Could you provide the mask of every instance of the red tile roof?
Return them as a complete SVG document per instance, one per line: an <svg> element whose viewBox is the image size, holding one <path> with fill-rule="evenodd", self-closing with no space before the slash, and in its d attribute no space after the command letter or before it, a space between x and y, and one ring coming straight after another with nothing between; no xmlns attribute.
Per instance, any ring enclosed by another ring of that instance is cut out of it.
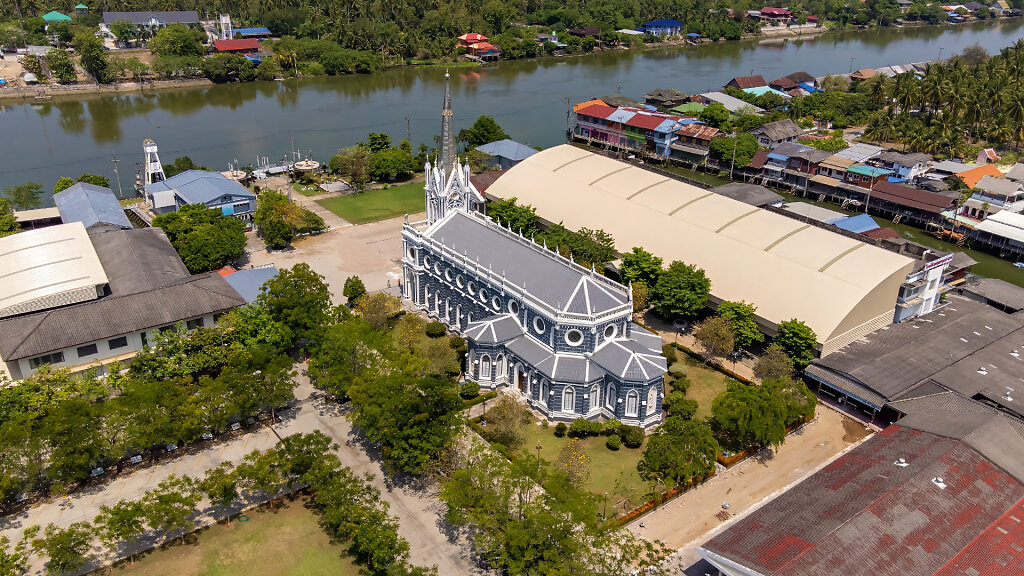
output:
<svg viewBox="0 0 1024 576"><path fill-rule="evenodd" d="M786 16L793 15L791 11L785 8L763 7L760 11L763 16L765 14L769 15Z"/></svg>
<svg viewBox="0 0 1024 576"><path fill-rule="evenodd" d="M736 87L740 89L756 88L757 87L766 86L767 84L763 77L760 75L755 75L751 76L742 76L733 78L726 86L735 84Z"/></svg>
<svg viewBox="0 0 1024 576"><path fill-rule="evenodd" d="M956 174L956 177L960 178L969 188L975 187L982 177L987 176L1000 177L1003 175L994 164L984 164L984 165Z"/></svg>
<svg viewBox="0 0 1024 576"><path fill-rule="evenodd" d="M758 150L752 158L747 167L753 168L759 170L763 168L768 159L768 151L762 150Z"/></svg>
<svg viewBox="0 0 1024 576"><path fill-rule="evenodd" d="M676 131L677 135L705 140L709 140L719 135L723 132L716 128L702 124L695 123L686 125Z"/></svg>
<svg viewBox="0 0 1024 576"><path fill-rule="evenodd" d="M762 574L777 576L819 576L825 574L852 576L934 575L994 525L1000 527L1001 518L1024 497L1024 486L962 441L892 425L730 527L701 548ZM908 465L902 468L893 463L904 457ZM998 547L1009 544L990 540L986 545ZM934 483L934 477L943 479L942 488Z"/></svg>
<svg viewBox="0 0 1024 576"><path fill-rule="evenodd" d="M980 576L996 576L1024 574L1024 501L1020 501L1008 511L936 573L936 576L962 576L966 574L974 574Z"/></svg>
<svg viewBox="0 0 1024 576"><path fill-rule="evenodd" d="M954 202L952 198L935 193L882 180L876 183L872 191L872 197L888 201L902 206L936 214L953 207Z"/></svg>
<svg viewBox="0 0 1024 576"><path fill-rule="evenodd" d="M605 119L616 111L618 109L603 104L593 103L576 110L576 114L581 115Z"/></svg>
<svg viewBox="0 0 1024 576"><path fill-rule="evenodd" d="M655 129L663 123L668 117L649 115L647 114L637 113L624 123L628 125L641 128L651 130Z"/></svg>
<svg viewBox="0 0 1024 576"><path fill-rule="evenodd" d="M218 52L235 51L258 51L260 47L259 41L255 39L234 39L230 40L215 40L213 43L215 48Z"/></svg>
<svg viewBox="0 0 1024 576"><path fill-rule="evenodd" d="M474 43L489 40L489 38L481 34L477 33L469 33L461 35L458 39L466 43Z"/></svg>
<svg viewBox="0 0 1024 576"><path fill-rule="evenodd" d="M880 240L895 238L900 238L901 236L897 231L891 228L882 227L869 230L860 234L873 239Z"/></svg>
<svg viewBox="0 0 1024 576"><path fill-rule="evenodd" d="M771 81L768 85L773 88L784 91L799 87L798 86L798 83L786 77L782 77L775 80Z"/></svg>
<svg viewBox="0 0 1024 576"><path fill-rule="evenodd" d="M501 177L508 170L494 170L475 175L471 175L470 181L479 192L483 193Z"/></svg>

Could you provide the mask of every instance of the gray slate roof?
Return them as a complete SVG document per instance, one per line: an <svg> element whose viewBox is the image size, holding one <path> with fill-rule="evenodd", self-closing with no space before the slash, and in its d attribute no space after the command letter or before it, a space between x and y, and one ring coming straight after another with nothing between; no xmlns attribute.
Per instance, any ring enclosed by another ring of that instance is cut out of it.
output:
<svg viewBox="0 0 1024 576"><path fill-rule="evenodd" d="M226 283L217 272L194 276L155 290L119 296L112 296L81 304L0 320L0 357L7 361L31 357L88 343L174 323L188 319L225 311L245 304L245 300Z"/></svg>
<svg viewBox="0 0 1024 576"><path fill-rule="evenodd" d="M524 330L517 320L511 314L499 314L477 321L471 322L464 331L466 337L480 344L491 345L504 343L524 335Z"/></svg>
<svg viewBox="0 0 1024 576"><path fill-rule="evenodd" d="M240 295L244 298L247 303L254 302L260 294L264 283L273 278L278 274L278 268L272 267L265 267L239 270L224 277L225 281Z"/></svg>
<svg viewBox="0 0 1024 576"><path fill-rule="evenodd" d="M538 366L544 361L552 356L552 352L548 349L529 336L525 335L506 343L506 349L533 366Z"/></svg>
<svg viewBox="0 0 1024 576"><path fill-rule="evenodd" d="M975 164L956 162L949 160L944 160L931 166L931 171L948 173L951 174L958 174L977 167Z"/></svg>
<svg viewBox="0 0 1024 576"><path fill-rule="evenodd" d="M563 383L584 384L600 379L603 375L601 371L595 368L587 358L578 355L560 354L555 354L536 365L537 369L554 381Z"/></svg>
<svg viewBox="0 0 1024 576"><path fill-rule="evenodd" d="M926 154L920 153L911 153L907 154L891 150L887 150L879 154L875 159L883 163L890 164L897 164L907 168L912 167L920 163L928 163L932 158Z"/></svg>
<svg viewBox="0 0 1024 576"><path fill-rule="evenodd" d="M140 229L110 231L89 237L108 278L109 293L118 296L143 292L171 284L189 277L188 271L161 228L144 228Z"/></svg>
<svg viewBox="0 0 1024 576"><path fill-rule="evenodd" d="M127 20L138 25L149 24L150 21L154 19L165 24L177 23L188 24L196 24L200 22L197 11L172 11L150 12L127 12L119 11L117 12L103 12L103 22L108 25L119 20Z"/></svg>
<svg viewBox="0 0 1024 576"><path fill-rule="evenodd" d="M775 193L760 185L740 182L735 182L728 184L712 188L712 192L758 207L762 207L783 201L783 197Z"/></svg>
<svg viewBox="0 0 1024 576"><path fill-rule="evenodd" d="M873 145L861 143L855 143L847 148L836 153L835 156L851 160L855 162L861 162L879 155L883 150L881 147Z"/></svg>
<svg viewBox="0 0 1024 576"><path fill-rule="evenodd" d="M765 124L751 131L754 134L763 134L772 141L779 141L796 137L804 133L803 129L798 126L792 119L785 119Z"/></svg>
<svg viewBox="0 0 1024 576"><path fill-rule="evenodd" d="M113 192L108 188L86 183L79 182L54 195L54 200L63 223L80 222L88 229L98 224L106 224L129 230L133 227Z"/></svg>
<svg viewBox="0 0 1024 576"><path fill-rule="evenodd" d="M1014 165L1005 175L1006 178L1020 182L1020 181L1024 181L1024 164L1019 163L1015 163Z"/></svg>
<svg viewBox="0 0 1024 576"><path fill-rule="evenodd" d="M977 182L976 187L985 192L993 193L998 195L1010 197L1021 193L1021 189L1022 183L1016 181L985 175Z"/></svg>
<svg viewBox="0 0 1024 576"><path fill-rule="evenodd" d="M1024 288L999 279L991 278L979 278L961 287L963 292L978 296L979 298L993 302L1013 311L1024 309Z"/></svg>
<svg viewBox="0 0 1024 576"><path fill-rule="evenodd" d="M189 170L162 181L147 185L146 190L151 194L157 194L164 191L174 191L189 204L206 204L224 196L250 199L255 198L254 194L236 181L226 177L221 173L197 170Z"/></svg>
<svg viewBox="0 0 1024 576"><path fill-rule="evenodd" d="M629 302L626 288L573 264L529 241L512 236L491 222L457 211L431 227L428 235L455 252L505 277L511 283L525 287L533 295L552 307L565 312L580 314L598 313L616 308Z"/></svg>
<svg viewBox="0 0 1024 576"><path fill-rule="evenodd" d="M516 162L523 160L537 153L537 150L515 141L509 139L505 139L485 144L477 147L476 150L494 157L501 157Z"/></svg>
<svg viewBox="0 0 1024 576"><path fill-rule="evenodd" d="M591 355L591 359L605 370L622 380L636 382L645 382L663 375L667 369L667 362L664 357L636 341L625 339L618 339L606 342Z"/></svg>
<svg viewBox="0 0 1024 576"><path fill-rule="evenodd" d="M631 323L630 330L630 338L638 342L650 350L660 353L662 349L662 341L660 336L647 330L635 323Z"/></svg>

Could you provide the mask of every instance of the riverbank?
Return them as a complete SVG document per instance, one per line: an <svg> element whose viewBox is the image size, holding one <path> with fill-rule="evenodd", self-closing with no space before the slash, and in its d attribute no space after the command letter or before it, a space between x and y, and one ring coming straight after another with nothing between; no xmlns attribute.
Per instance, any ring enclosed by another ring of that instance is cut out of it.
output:
<svg viewBox="0 0 1024 576"><path fill-rule="evenodd" d="M208 79L204 78L155 80L140 82L129 82L105 84L50 84L31 86L23 86L11 87L0 90L0 101L15 100L45 100L55 97L61 97L73 95L112 95L126 93L151 92L187 88L207 87L215 84Z"/></svg>

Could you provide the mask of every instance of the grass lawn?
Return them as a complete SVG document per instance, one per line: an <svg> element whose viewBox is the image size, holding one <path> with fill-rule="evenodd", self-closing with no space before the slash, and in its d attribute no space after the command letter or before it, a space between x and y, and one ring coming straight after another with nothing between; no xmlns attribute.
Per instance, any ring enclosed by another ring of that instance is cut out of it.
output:
<svg viewBox="0 0 1024 576"><path fill-rule="evenodd" d="M359 572L358 567L346 558L342 547L332 544L328 536L318 524L316 515L304 507L300 499L273 511L251 511L246 514L251 520L247 522L232 521L229 528L219 523L200 532L197 541L184 546L172 545L166 549L153 551L130 566L126 563L109 573L117 575L148 576L356 576Z"/></svg>
<svg viewBox="0 0 1024 576"><path fill-rule="evenodd" d="M608 491L609 516L614 505L622 500L629 500L631 505L626 507L627 511L641 502L643 495L651 487L641 479L636 469L637 464L642 457L644 446L633 450L624 446L617 451L610 450L605 446L606 436L596 436L579 440L591 461L591 469L590 478L584 488L590 492L601 496ZM521 450L535 457L537 442L541 443L541 458L550 462L556 461L561 450L570 441L568 437L559 438L554 435L554 423L545 429L534 421L524 428L525 441Z"/></svg>
<svg viewBox="0 0 1024 576"><path fill-rule="evenodd" d="M377 189L364 192L317 200L319 204L345 220L354 224L364 224L407 214L421 213L424 208L424 184L420 182L410 182L385 189Z"/></svg>
<svg viewBox="0 0 1024 576"><path fill-rule="evenodd" d="M682 365L686 371L686 378L690 383L686 394L687 398L698 402L698 408L694 420L703 420L711 416L712 403L717 396L726 390L726 386L730 378L721 372L705 366L700 362L680 352L682 359L672 366L676 367Z"/></svg>
<svg viewBox="0 0 1024 576"><path fill-rule="evenodd" d="M294 182L290 184L294 191L304 196L317 196L325 193L317 184L305 185L298 182Z"/></svg>

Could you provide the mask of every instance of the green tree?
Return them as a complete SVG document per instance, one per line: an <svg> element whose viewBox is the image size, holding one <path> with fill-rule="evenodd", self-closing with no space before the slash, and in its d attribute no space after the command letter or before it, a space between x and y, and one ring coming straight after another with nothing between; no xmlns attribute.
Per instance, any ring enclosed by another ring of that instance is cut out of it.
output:
<svg viewBox="0 0 1024 576"><path fill-rule="evenodd" d="M655 286L662 271L663 259L654 255L639 247L634 247L631 252L621 254L621 260L622 278L625 283L632 283L641 282L647 286Z"/></svg>
<svg viewBox="0 0 1024 576"><path fill-rule="evenodd" d="M782 346L776 343L772 343L767 348L762 356L760 356L754 368L754 373L755 377L761 380L783 378L790 378L793 374L793 362L786 354Z"/></svg>
<svg viewBox="0 0 1024 576"><path fill-rule="evenodd" d="M203 56L206 52L202 44L205 35L202 31L192 29L182 24L175 23L161 28L148 44L151 51L161 57Z"/></svg>
<svg viewBox="0 0 1024 576"><path fill-rule="evenodd" d="M382 292L367 294L357 300L354 309L374 330L382 330L386 328L391 319L395 318L402 310L401 302L398 298Z"/></svg>
<svg viewBox="0 0 1024 576"><path fill-rule="evenodd" d="M182 543L184 543L184 535L194 527L193 515L201 496L195 485L195 481L186 476L180 477L171 475L146 494L142 501L144 506L147 523L155 529L164 531L168 534L179 530Z"/></svg>
<svg viewBox="0 0 1024 576"><path fill-rule="evenodd" d="M105 176L85 173L77 178L76 182L86 183L98 186L109 188L110 184L109 178Z"/></svg>
<svg viewBox="0 0 1024 576"><path fill-rule="evenodd" d="M20 185L14 185L4 188L3 195L8 199L15 209L20 210L34 209L39 207L43 189L42 185L36 182L31 181Z"/></svg>
<svg viewBox="0 0 1024 576"><path fill-rule="evenodd" d="M54 186L54 193L60 192L74 185L75 181L69 177L60 177Z"/></svg>
<svg viewBox="0 0 1024 576"><path fill-rule="evenodd" d="M74 82L77 78L74 64L69 53L65 50L61 48L54 48L46 56L47 65L52 75L56 78L59 83L67 83Z"/></svg>
<svg viewBox="0 0 1024 576"><path fill-rule="evenodd" d="M0 535L0 574L15 576L28 573L28 558L22 543L12 548L7 537Z"/></svg>
<svg viewBox="0 0 1024 576"><path fill-rule="evenodd" d="M735 337L728 320L719 316L714 316L706 319L698 324L694 332L695 339L701 344L708 359L724 357L735 349Z"/></svg>
<svg viewBox="0 0 1024 576"><path fill-rule="evenodd" d="M331 305L330 290L323 276L315 272L305 263L298 263L290 269L282 269L276 276L265 283L259 300L261 306L265 306L273 319L285 326L292 341L304 339L314 342L318 341L328 323L328 315Z"/></svg>
<svg viewBox="0 0 1024 576"><path fill-rule="evenodd" d="M651 293L651 301L657 313L666 318L691 317L700 312L704 308L712 285L703 270L679 261L673 261L666 270L662 272Z"/></svg>
<svg viewBox="0 0 1024 576"><path fill-rule="evenodd" d="M345 281L343 289L343 296L345 296L350 306L354 305L356 300L367 292L365 285L358 276L350 276Z"/></svg>
<svg viewBox="0 0 1024 576"><path fill-rule="evenodd" d="M371 178L378 180L394 180L398 178L407 178L415 172L416 165L409 150L398 148L390 148L370 153L368 170Z"/></svg>
<svg viewBox="0 0 1024 576"><path fill-rule="evenodd" d="M309 374L315 385L340 398L346 398L350 385L362 379L372 379L377 373L376 369L385 367L386 361L392 354L390 341L381 333L375 330L363 319L354 315L349 315L340 322L335 323L326 330L323 341L317 353L309 359Z"/></svg>
<svg viewBox="0 0 1024 576"><path fill-rule="evenodd" d="M509 228L514 232L521 233L524 237L531 238L537 235L540 231L539 221L534 207L527 205L517 205L517 199L513 197L491 203L488 207L488 215L499 224L505 228Z"/></svg>
<svg viewBox="0 0 1024 576"><path fill-rule="evenodd" d="M133 42L140 37L140 29L133 23L124 19L118 19L109 26L110 31L118 40L128 43Z"/></svg>
<svg viewBox="0 0 1024 576"><path fill-rule="evenodd" d="M332 172L339 174L349 179L349 181L357 190L361 190L369 179L370 155L369 150L364 146L356 146L340 149L336 155L329 160L329 167Z"/></svg>
<svg viewBox="0 0 1024 576"><path fill-rule="evenodd" d="M786 433L786 411L783 400L765 388L757 386L749 386L735 381L729 383L725 392L716 397L712 405L712 425L724 441L733 448L740 449L759 446L780 446L784 440Z"/></svg>
<svg viewBox="0 0 1024 576"><path fill-rule="evenodd" d="M654 434L650 436L642 458L636 467L644 480L685 486L694 480L702 478L714 470L716 457L720 448L709 425L677 416L671 416Z"/></svg>
<svg viewBox="0 0 1024 576"><path fill-rule="evenodd" d="M8 198L0 197L0 237L11 235L20 231L20 226L15 215L14 215L10 200Z"/></svg>
<svg viewBox="0 0 1024 576"><path fill-rule="evenodd" d="M368 439L380 445L383 458L388 469L417 474L423 473L427 466L453 439L459 431L459 411L463 405L456 386L451 380L432 377L421 378L402 374L381 377L372 382L356 382L348 390L356 409L350 415L354 424L365 430Z"/></svg>
<svg viewBox="0 0 1024 576"><path fill-rule="evenodd" d="M93 535L91 526L85 522L76 522L63 529L51 524L46 527L43 538L32 540L33 549L49 558L46 566L48 574L61 574L77 570L86 565L91 559L89 552Z"/></svg>
<svg viewBox="0 0 1024 576"><path fill-rule="evenodd" d="M153 221L153 225L162 228L190 272L197 273L218 269L240 258L245 251L245 241L244 224L236 218L222 214L219 210L210 209L200 203L180 207L177 211L157 216Z"/></svg>
<svg viewBox="0 0 1024 576"><path fill-rule="evenodd" d="M754 136L748 133L742 133L732 137L725 136L712 139L710 145L710 151L713 156L719 159L722 164L740 168L749 164L755 154L760 148Z"/></svg>
<svg viewBox="0 0 1024 576"><path fill-rule="evenodd" d="M249 82L256 79L257 73L255 68L251 61L241 54L225 53L217 53L202 60L200 67L204 76L216 83L235 82Z"/></svg>
<svg viewBox="0 0 1024 576"><path fill-rule="evenodd" d="M145 507L141 501L129 500L122 500L112 506L101 505L98 513L93 522L99 534L100 541L109 549L114 550L120 543L132 543L145 533ZM129 561L133 563L133 555L129 546Z"/></svg>
<svg viewBox="0 0 1024 576"><path fill-rule="evenodd" d="M698 115L699 119L709 125L718 128L724 127L728 122L730 118L730 112L726 109L724 105L718 102L712 102L705 107Z"/></svg>
<svg viewBox="0 0 1024 576"><path fill-rule="evenodd" d="M636 282L631 285L633 296L633 311L637 313L645 311L649 305L650 295L648 286L643 282Z"/></svg>
<svg viewBox="0 0 1024 576"><path fill-rule="evenodd" d="M49 457L49 474L63 482L70 482L85 477L98 461L103 449L97 431L97 416L102 408L82 398L67 398L62 401L44 419L42 426L52 447Z"/></svg>
<svg viewBox="0 0 1024 576"><path fill-rule="evenodd" d="M817 342L817 336L813 330L802 321L795 319L779 323L778 330L772 342L779 345L797 368L802 369L814 359Z"/></svg>
<svg viewBox="0 0 1024 576"><path fill-rule="evenodd" d="M738 302L724 301L719 304L717 314L727 321L735 338L735 345L741 347L748 347L764 340L764 336L761 332L755 318L756 306L742 301Z"/></svg>
<svg viewBox="0 0 1024 576"><path fill-rule="evenodd" d="M181 157L177 157L171 164L163 165L165 175L169 178L173 176L189 170L206 170L206 168L196 165L189 156L183 156Z"/></svg>
<svg viewBox="0 0 1024 576"><path fill-rule="evenodd" d="M92 31L76 34L73 40L73 45L80 58L80 63L84 70L89 74L99 83L108 83L111 78L107 56L103 43Z"/></svg>
<svg viewBox="0 0 1024 576"><path fill-rule="evenodd" d="M271 58L265 58L256 68L256 75L257 79L265 81L272 81L280 75L280 68L275 60Z"/></svg>
<svg viewBox="0 0 1024 576"><path fill-rule="evenodd" d="M460 130L458 134L458 140L465 142L470 146L475 147L500 140L507 139L508 136L494 118L489 116L483 115L478 118L470 128Z"/></svg>

